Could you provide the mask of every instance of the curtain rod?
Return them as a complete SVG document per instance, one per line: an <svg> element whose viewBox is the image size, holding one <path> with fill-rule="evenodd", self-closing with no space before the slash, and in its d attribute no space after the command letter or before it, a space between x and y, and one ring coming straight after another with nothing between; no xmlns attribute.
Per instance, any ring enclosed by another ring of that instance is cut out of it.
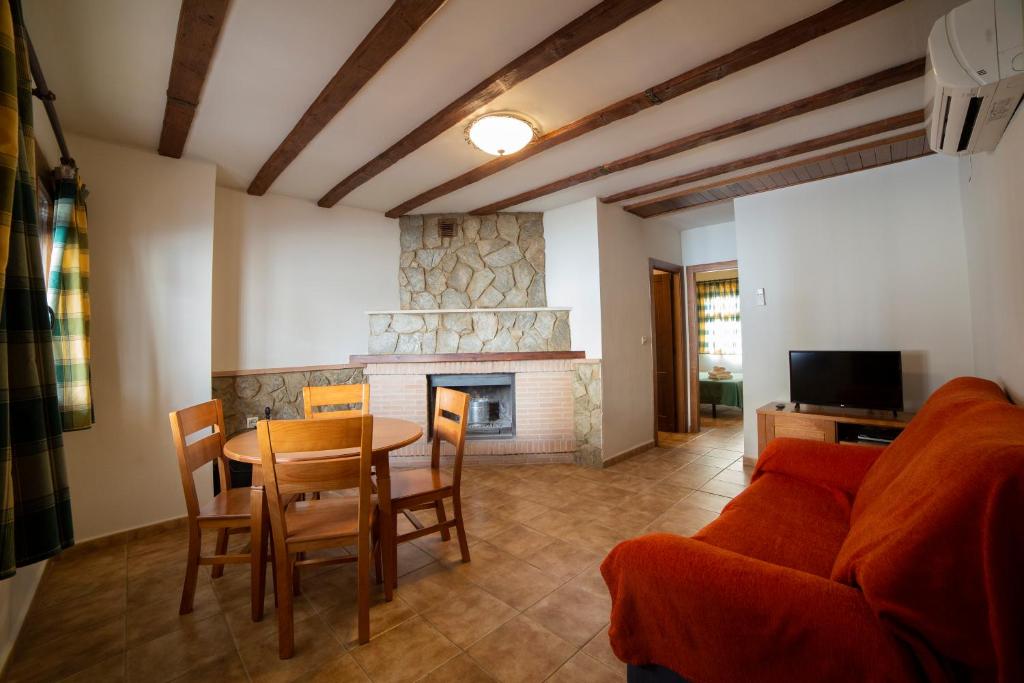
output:
<svg viewBox="0 0 1024 683"><path fill-rule="evenodd" d="M61 164L77 169L74 159L70 155L54 103L56 95L48 89L41 67L32 42L26 30L26 40L28 48L31 73L36 86L31 93L42 101L61 153Z"/></svg>

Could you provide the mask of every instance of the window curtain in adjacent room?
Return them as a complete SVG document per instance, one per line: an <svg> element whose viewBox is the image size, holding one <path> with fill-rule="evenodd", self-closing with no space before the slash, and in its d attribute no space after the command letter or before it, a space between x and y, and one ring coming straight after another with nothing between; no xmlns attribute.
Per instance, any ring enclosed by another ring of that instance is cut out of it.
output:
<svg viewBox="0 0 1024 683"><path fill-rule="evenodd" d="M58 407L52 342L38 230L36 224L35 157L30 70L20 0L0 1L0 255L3 259L0 319L0 515L0 578L10 577L16 568L48 558L73 544L70 500L65 467L60 413Z"/></svg>
<svg viewBox="0 0 1024 683"><path fill-rule="evenodd" d="M72 171L72 176L60 179L55 205L53 236L47 297L48 304L53 316L53 335L58 401L64 431L88 429L94 421L91 387L89 326L90 322L90 305L88 289L89 269L87 226L86 191L76 173Z"/></svg>
<svg viewBox="0 0 1024 683"><path fill-rule="evenodd" d="M728 355L740 355L741 349L740 304L738 278L700 282L696 282L699 354Z"/></svg>

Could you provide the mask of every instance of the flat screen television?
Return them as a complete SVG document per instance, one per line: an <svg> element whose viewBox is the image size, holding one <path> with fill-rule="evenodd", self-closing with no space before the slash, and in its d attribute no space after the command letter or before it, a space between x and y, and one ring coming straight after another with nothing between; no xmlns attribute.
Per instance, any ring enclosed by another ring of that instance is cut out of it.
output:
<svg viewBox="0 0 1024 683"><path fill-rule="evenodd" d="M901 351L802 351L790 350L790 387L791 401L795 403L892 411L901 411L903 407L903 392Z"/></svg>

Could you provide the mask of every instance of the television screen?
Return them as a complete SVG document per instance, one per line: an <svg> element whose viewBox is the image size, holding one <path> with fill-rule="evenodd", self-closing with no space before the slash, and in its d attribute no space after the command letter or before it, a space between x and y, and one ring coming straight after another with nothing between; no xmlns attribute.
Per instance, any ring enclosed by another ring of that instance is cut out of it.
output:
<svg viewBox="0 0 1024 683"><path fill-rule="evenodd" d="M897 351L790 351L790 385L791 401L795 403L883 410L899 411L903 409L902 370L901 353Z"/></svg>

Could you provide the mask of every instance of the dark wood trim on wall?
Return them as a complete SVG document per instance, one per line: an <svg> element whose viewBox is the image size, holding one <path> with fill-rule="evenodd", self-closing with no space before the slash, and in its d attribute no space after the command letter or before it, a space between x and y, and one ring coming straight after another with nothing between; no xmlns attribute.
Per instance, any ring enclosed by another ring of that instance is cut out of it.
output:
<svg viewBox="0 0 1024 683"><path fill-rule="evenodd" d="M350 355L350 362L358 365L393 363L428 363L461 362L512 361L567 360L586 359L585 351L541 351L537 352L511 352L475 353L419 354L391 354L369 355ZM502 309L490 309L500 312ZM411 312L428 312L420 310Z"/></svg>
<svg viewBox="0 0 1024 683"><path fill-rule="evenodd" d="M689 400L689 412L688 431L695 433L700 431L699 358L697 327L696 290L696 274L704 272L713 272L723 270L738 269L738 260L733 260L687 266L685 270L686 286L687 348L690 402Z"/></svg>
<svg viewBox="0 0 1024 683"><path fill-rule="evenodd" d="M263 195L284 170L348 103L444 4L447 0L396 0L350 55L312 103L287 136L263 165L249 186L247 192L252 195Z"/></svg>
<svg viewBox="0 0 1024 683"><path fill-rule="evenodd" d="M442 133L455 126L519 83L551 65L654 5L661 0L604 0L561 28L478 84L428 119L386 150L346 177L323 196L317 203L323 207L331 207L351 192Z"/></svg>
<svg viewBox="0 0 1024 683"><path fill-rule="evenodd" d="M182 0L168 85L164 117L158 149L160 155L175 158L181 158L220 34L228 12L230 0Z"/></svg>
<svg viewBox="0 0 1024 683"><path fill-rule="evenodd" d="M393 218L403 215L428 202L481 180L535 155L588 133L662 103L783 53L899 3L902 0L843 0L820 12L710 61L587 115L542 136L516 154L493 159L469 171L425 191L388 211L386 215Z"/></svg>

